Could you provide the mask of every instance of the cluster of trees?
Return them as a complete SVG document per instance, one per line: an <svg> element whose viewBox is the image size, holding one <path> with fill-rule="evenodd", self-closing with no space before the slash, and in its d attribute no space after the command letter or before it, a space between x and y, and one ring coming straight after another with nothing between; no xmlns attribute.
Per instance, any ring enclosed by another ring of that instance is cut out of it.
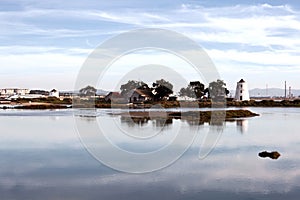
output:
<svg viewBox="0 0 300 200"><path fill-rule="evenodd" d="M129 97L129 96L134 89L140 89L144 91L152 94L153 100L159 101L162 100L167 97L171 94L173 93L173 85L169 82L163 79L161 79L154 82L153 82L151 87L149 87L146 83L142 81L130 80L125 84L121 85L120 89L121 91L121 95L124 97ZM79 96L95 96L97 91L97 89L91 86L87 86L79 90Z"/></svg>
<svg viewBox="0 0 300 200"><path fill-rule="evenodd" d="M206 95L210 98L226 97L229 93L229 91L226 87L226 83L222 80L219 80L209 83L208 87L205 87L205 85L199 81L194 81L190 82L186 88L181 88L179 92L180 97L181 96L185 96L197 99L201 99L202 97ZM153 91L155 101L156 100L161 100L173 93L173 85L169 82L163 79L159 80L158 80L152 84L152 87L150 87L145 83L142 81L137 81L131 80L129 81L125 84L121 85L120 91L123 96L127 96L129 92L133 90L134 89L138 89L149 90Z"/></svg>
<svg viewBox="0 0 300 200"><path fill-rule="evenodd" d="M140 89L142 90L151 92L153 95L153 99L157 101L163 100L163 99L167 97L173 93L173 85L169 82L163 79L161 79L154 82L153 82L151 87L148 86L145 82L141 81L130 80L125 84L121 85L120 89L121 91L121 95L125 97L128 97L130 93L133 89Z"/></svg>
<svg viewBox="0 0 300 200"><path fill-rule="evenodd" d="M207 94L208 98L224 97L228 95L229 91L226 87L226 83L222 80L218 80L210 83L207 88L205 85L199 81L193 81L189 83L187 87L181 88L179 92L179 96L185 96L197 99L201 99ZM157 101L162 100L167 97L173 93L173 85L169 82L163 79L153 82L151 87L143 81L129 80L126 84L121 85L120 90L122 96L127 97L130 95L131 91L135 89L139 89L153 93L153 99ZM94 96L97 91L94 87L90 86L80 89L79 92L80 96Z"/></svg>
<svg viewBox="0 0 300 200"><path fill-rule="evenodd" d="M79 90L79 95L82 96L95 96L97 91L97 89L92 86L88 86L90 85L86 86L86 87Z"/></svg>
<svg viewBox="0 0 300 200"><path fill-rule="evenodd" d="M228 95L229 94L229 90L226 87L226 83L222 80L217 79L219 80L216 81L210 82L207 88L205 88L205 85L199 81L194 81L189 83L189 85L185 88L181 88L179 92L180 97L181 96L185 96L193 98L200 99L207 94L208 98L213 98L224 97Z"/></svg>

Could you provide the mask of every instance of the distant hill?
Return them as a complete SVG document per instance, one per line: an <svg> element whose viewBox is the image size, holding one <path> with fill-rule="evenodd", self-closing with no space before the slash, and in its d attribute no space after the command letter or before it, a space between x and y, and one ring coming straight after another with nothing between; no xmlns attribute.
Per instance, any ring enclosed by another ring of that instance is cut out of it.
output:
<svg viewBox="0 0 300 200"><path fill-rule="evenodd" d="M284 90L285 89L277 88L268 88L268 90L267 92L265 88L263 89L259 88L256 88L249 90L249 93L250 97L268 96L274 97L275 96L280 97L278 96L283 97L285 93ZM292 89L291 92L293 95L294 96L300 96L300 89ZM235 93L235 90L230 90L230 94L234 97ZM288 89L287 88L287 97L289 93Z"/></svg>
<svg viewBox="0 0 300 200"><path fill-rule="evenodd" d="M100 89L97 89L97 95L106 95L110 92L105 90Z"/></svg>
<svg viewBox="0 0 300 200"><path fill-rule="evenodd" d="M270 97L277 96L282 96L282 98L285 94L285 93L284 89L276 88L268 88L267 92L266 89L255 88L250 90L249 91L250 96L272 96ZM300 96L300 90L298 89L292 89L291 92L292 95L295 96ZM289 91L287 88L287 96L289 95Z"/></svg>
<svg viewBox="0 0 300 200"><path fill-rule="evenodd" d="M105 90L99 89L98 88L96 94L99 95L105 95L109 93L110 92ZM79 93L78 89L77 91L59 91L62 93L68 93L75 94L79 94Z"/></svg>

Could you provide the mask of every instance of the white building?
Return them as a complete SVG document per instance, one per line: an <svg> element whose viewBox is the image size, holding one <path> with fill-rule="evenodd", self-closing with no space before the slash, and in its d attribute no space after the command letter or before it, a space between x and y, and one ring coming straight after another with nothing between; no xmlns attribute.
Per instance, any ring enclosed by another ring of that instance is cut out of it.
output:
<svg viewBox="0 0 300 200"><path fill-rule="evenodd" d="M238 82L237 83L236 89L235 100L238 101L248 101L250 100L249 95L248 87L246 82L242 79Z"/></svg>
<svg viewBox="0 0 300 200"><path fill-rule="evenodd" d="M7 97L14 95L26 95L30 93L30 90L29 89L25 89L11 88L6 88L4 89L0 89L0 96Z"/></svg>
<svg viewBox="0 0 300 200"><path fill-rule="evenodd" d="M55 89L54 89L50 91L49 96L50 97L54 97L59 98L59 91L58 91Z"/></svg>

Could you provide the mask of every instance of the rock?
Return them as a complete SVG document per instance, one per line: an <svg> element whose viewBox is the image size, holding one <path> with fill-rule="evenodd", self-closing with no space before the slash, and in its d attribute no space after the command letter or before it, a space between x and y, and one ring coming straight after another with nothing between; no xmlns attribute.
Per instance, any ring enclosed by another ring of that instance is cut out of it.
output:
<svg viewBox="0 0 300 200"><path fill-rule="evenodd" d="M280 157L280 153L276 151L271 152L263 151L264 152L260 152L258 155L263 158L270 157L268 158L274 159L278 159Z"/></svg>

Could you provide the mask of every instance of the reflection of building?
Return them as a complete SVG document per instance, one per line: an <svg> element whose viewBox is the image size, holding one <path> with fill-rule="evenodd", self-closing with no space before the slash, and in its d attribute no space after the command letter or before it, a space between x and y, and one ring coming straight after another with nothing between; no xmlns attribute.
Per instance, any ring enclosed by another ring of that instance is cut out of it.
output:
<svg viewBox="0 0 300 200"><path fill-rule="evenodd" d="M236 123L238 130L242 133L246 133L248 130L248 120L237 120Z"/></svg>
<svg viewBox="0 0 300 200"><path fill-rule="evenodd" d="M237 83L236 89L235 100L238 101L248 101L250 100L249 95L248 87L246 82L242 79L238 82Z"/></svg>

